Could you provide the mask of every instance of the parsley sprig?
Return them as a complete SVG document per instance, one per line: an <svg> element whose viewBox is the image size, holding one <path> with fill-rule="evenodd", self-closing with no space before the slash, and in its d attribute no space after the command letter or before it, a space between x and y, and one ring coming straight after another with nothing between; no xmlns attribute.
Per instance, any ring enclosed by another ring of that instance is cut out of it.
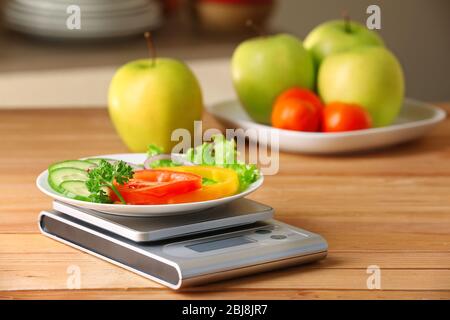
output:
<svg viewBox="0 0 450 320"><path fill-rule="evenodd" d="M105 190L105 188L110 188L117 196L122 203L125 204L125 200L115 186L114 181L121 185L126 183L134 176L133 168L123 161L118 161L113 163L103 160L101 160L99 165L88 172L88 178L86 185L91 194L89 197L93 202L106 203L111 203L111 200L108 194Z"/></svg>

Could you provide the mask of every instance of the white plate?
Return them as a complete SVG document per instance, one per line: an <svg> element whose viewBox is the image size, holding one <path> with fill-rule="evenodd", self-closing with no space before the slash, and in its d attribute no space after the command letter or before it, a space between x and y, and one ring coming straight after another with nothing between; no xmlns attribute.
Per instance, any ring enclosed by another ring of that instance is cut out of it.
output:
<svg viewBox="0 0 450 320"><path fill-rule="evenodd" d="M68 30L34 26L33 28L22 23L10 20L5 22L10 29L33 36L51 39L73 39L82 40L103 39L123 37L135 35L158 28L161 24L161 20L157 19L157 20L147 22L140 27L130 28L124 28L120 30L117 29L113 30L99 30L98 28L87 30L87 28L80 30Z"/></svg>
<svg viewBox="0 0 450 320"><path fill-rule="evenodd" d="M85 0L83 1L77 0L57 1L41 0L15 0L8 2L8 6L13 5L24 9L33 10L60 11L66 11L66 8L70 5L79 5L83 11L93 12L91 11L118 11L141 7L146 5L150 2L156 2L153 0L126 0L128 1L118 0L114 1L110 0L105 0L101 1L97 0Z"/></svg>
<svg viewBox="0 0 450 320"><path fill-rule="evenodd" d="M81 30L71 30L67 29L66 24L67 14L53 16L49 10L49 15L42 15L37 12L32 14L25 10L17 10L14 2L5 7L4 18L5 23L10 29L38 37L61 39L86 39L109 38L121 37L135 35L146 31L153 30L160 26L162 22L162 15L161 6L156 1L146 2L145 6L129 12L124 11L112 16L106 13L102 16L91 16L85 12Z"/></svg>
<svg viewBox="0 0 450 320"><path fill-rule="evenodd" d="M437 124L445 119L446 114L443 110L432 105L406 98L401 112L395 124L386 127L338 133L312 133L278 129L252 121L238 101L228 101L207 107L209 112L225 125L233 128L254 129L260 133L260 137L268 137L272 132L279 135L279 147L281 151L297 153L324 154L334 154L367 151L398 144L416 139L424 135ZM265 143L260 138L260 143Z"/></svg>
<svg viewBox="0 0 450 320"><path fill-rule="evenodd" d="M146 27L148 25L152 25L160 19L160 13L158 9L149 8L131 16L126 16L110 18L89 18L85 17L80 32L86 31L87 32L114 32L124 30L133 29ZM59 31L64 31L68 33L73 32L73 31L66 28L66 17L49 18L49 17L35 15L30 17L20 13L15 15L11 15L6 18L7 22L19 24L31 28L40 28Z"/></svg>
<svg viewBox="0 0 450 320"><path fill-rule="evenodd" d="M137 6L122 8L113 8L107 3L96 8L86 8L86 6L82 6L82 18L83 22L87 18L111 18L125 16L131 16L136 15L145 10L158 10L162 7L158 3L145 1ZM40 16L47 19L51 19L60 18L65 20L70 15L66 12L67 8L67 5L63 4L61 6L49 9L47 6L39 6L35 7L29 6L25 6L16 2L9 2L5 8L5 13L6 17L20 15L25 16L31 19L35 16ZM40 2L35 3L40 5Z"/></svg>
<svg viewBox="0 0 450 320"><path fill-rule="evenodd" d="M243 197L253 192L261 186L264 180L262 176L255 182L248 187L245 191L235 195L219 199L200 202L176 204L162 205L131 205L109 204L94 203L71 199L66 197L52 189L48 183L48 171L46 170L37 177L36 184L40 191L53 198L79 207L95 210L111 214L125 216L162 216L177 215L195 212L225 204ZM114 154L110 155L103 155L88 157L91 158L104 158L120 160L136 164L142 164L146 158L146 154Z"/></svg>

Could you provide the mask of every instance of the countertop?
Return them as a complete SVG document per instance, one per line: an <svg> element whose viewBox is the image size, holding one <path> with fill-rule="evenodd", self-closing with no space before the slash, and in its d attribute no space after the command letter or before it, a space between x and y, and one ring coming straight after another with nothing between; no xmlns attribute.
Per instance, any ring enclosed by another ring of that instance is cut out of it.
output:
<svg viewBox="0 0 450 320"><path fill-rule="evenodd" d="M280 173L267 177L264 186L249 197L275 207L276 219L323 235L329 243L329 256L317 263L240 278L175 292L123 269L45 237L38 232L37 219L39 212L51 206L51 199L40 193L35 186L35 177L53 161L102 154L127 152L126 148L115 133L104 108L68 109L0 110L0 195L0 298L59 298L208 299L273 299L392 298L405 299L450 298L450 123L448 119L426 137L414 142L370 153L327 157L280 154ZM379 270L381 289L371 289L366 285L372 270ZM80 271L80 289L67 289L73 267ZM205 115L206 127L218 126L209 116ZM446 111L450 111L450 104L440 104Z"/></svg>

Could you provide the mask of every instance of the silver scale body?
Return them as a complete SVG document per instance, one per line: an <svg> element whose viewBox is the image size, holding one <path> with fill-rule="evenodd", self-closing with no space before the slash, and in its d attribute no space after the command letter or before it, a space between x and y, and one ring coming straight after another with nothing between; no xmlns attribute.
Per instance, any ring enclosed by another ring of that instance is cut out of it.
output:
<svg viewBox="0 0 450 320"><path fill-rule="evenodd" d="M241 199L224 206L197 213L170 217L138 218L116 216L79 208L55 201L53 210L41 212L39 222L41 232L54 239L103 259L174 289L231 278L314 261L324 258L327 254L327 242L319 235L273 220L273 209L269 207L250 200Z"/></svg>

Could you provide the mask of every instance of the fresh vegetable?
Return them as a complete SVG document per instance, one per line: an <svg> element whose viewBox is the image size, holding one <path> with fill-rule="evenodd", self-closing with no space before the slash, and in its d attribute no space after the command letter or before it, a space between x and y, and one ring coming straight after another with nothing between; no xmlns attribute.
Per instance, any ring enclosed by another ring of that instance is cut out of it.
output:
<svg viewBox="0 0 450 320"><path fill-rule="evenodd" d="M64 189L60 185L65 181L87 181L89 177L87 171L77 168L61 168L55 169L49 172L48 181L49 185L56 191L61 192L59 193L64 193Z"/></svg>
<svg viewBox="0 0 450 320"><path fill-rule="evenodd" d="M162 154L163 152L163 150L159 147L155 145L151 144L148 146L147 153L148 157L151 157Z"/></svg>
<svg viewBox="0 0 450 320"><path fill-rule="evenodd" d="M272 125L277 128L289 130L312 132L320 131L321 116L324 107L319 97L309 90L295 87L282 93L274 103L271 117Z"/></svg>
<svg viewBox="0 0 450 320"><path fill-rule="evenodd" d="M284 92L277 98L276 103L278 103L285 99L291 99L291 98L304 101L310 102L314 107L318 113L322 112L324 108L324 105L318 96L312 91L307 89L303 89L298 87L294 87L294 88L289 89Z"/></svg>
<svg viewBox="0 0 450 320"><path fill-rule="evenodd" d="M151 157L144 164L144 169L152 169L162 167L172 167L181 165L177 163L172 160L169 155L163 154L165 155Z"/></svg>
<svg viewBox="0 0 450 320"><path fill-rule="evenodd" d="M202 177L202 186L212 185L217 183L217 181L215 181L215 180L204 177Z"/></svg>
<svg viewBox="0 0 450 320"><path fill-rule="evenodd" d="M149 148L149 157L146 161L145 168L173 168L181 165L188 166L211 166L227 168L235 171L238 177L239 183L239 192L247 189L249 185L253 183L259 178L260 174L259 169L254 164L246 164L237 160L238 154L236 148L236 144L234 140L226 140L223 135L214 135L211 143L205 143L195 148L189 148L185 155L177 155L155 154L159 150L152 145ZM202 183L210 185L215 183L214 179L204 178ZM164 158L156 158L161 155Z"/></svg>
<svg viewBox="0 0 450 320"><path fill-rule="evenodd" d="M237 174L239 182L239 192L244 191L253 183L257 181L259 179L260 175L259 169L254 165L250 164L244 164L236 163L234 164L229 164L225 166L227 168L233 170Z"/></svg>
<svg viewBox="0 0 450 320"><path fill-rule="evenodd" d="M95 165L99 165L100 164L102 160L110 163L113 164L114 164L121 160L119 160L103 158L91 158L84 160L97 164ZM125 163L129 166L134 170L141 170L143 169L143 165L140 165L128 162L122 161Z"/></svg>
<svg viewBox="0 0 450 320"><path fill-rule="evenodd" d="M260 172L256 165L252 164L248 164L238 161L238 153L236 149L236 144L234 140L226 140L223 135L216 135L212 137L213 143L204 143L198 147L189 149L186 154L186 159L191 162L197 165L203 165L221 167L230 169L236 172L239 182L239 191L243 191L247 189L249 185L255 182L260 176Z"/></svg>
<svg viewBox="0 0 450 320"><path fill-rule="evenodd" d="M67 160L69 161L64 161L56 163L53 164L49 166L49 172L50 172L57 169L64 168L77 168L83 170L87 170L96 166L96 163L92 162L93 161L77 160Z"/></svg>
<svg viewBox="0 0 450 320"><path fill-rule="evenodd" d="M183 194L187 194L195 190L202 188L202 177L196 174L184 172L177 172L166 170L142 170L134 173L133 178L122 184L115 182L114 186L127 204L140 205L147 204L162 204L177 203L173 199L177 196ZM117 194L112 194L112 200L118 200Z"/></svg>
<svg viewBox="0 0 450 320"><path fill-rule="evenodd" d="M89 198L92 202L107 203L111 203L111 198L105 190L105 187L109 188L122 203L127 203L117 189L117 185L122 185L128 182L128 180L132 178L134 173L132 167L122 161L111 163L101 159L99 166L89 171L88 174L89 179L86 182L86 186L90 193Z"/></svg>
<svg viewBox="0 0 450 320"><path fill-rule="evenodd" d="M193 163L187 161L183 155L171 154L163 154L162 149L154 145L149 145L147 153L148 157L144 163L144 168L147 169L162 167L171 167L183 165L193 165Z"/></svg>
<svg viewBox="0 0 450 320"><path fill-rule="evenodd" d="M90 192L87 188L86 183L85 181L68 180L61 183L60 187L64 190L63 193L66 196L73 199L85 201L90 201L89 197L91 193Z"/></svg>
<svg viewBox="0 0 450 320"><path fill-rule="evenodd" d="M372 123L369 113L361 106L354 104L337 102L331 103L325 107L322 103L319 97L309 90L298 88L291 88L280 95L274 103L272 114L272 125L277 128L297 131L316 132L320 131L327 132L339 132L366 129L371 127Z"/></svg>
<svg viewBox="0 0 450 320"><path fill-rule="evenodd" d="M288 130L311 132L315 132L319 130L320 122L320 115L316 110L313 104L309 102L293 98L288 98L276 103L272 113L272 125L276 128Z"/></svg>
<svg viewBox="0 0 450 320"><path fill-rule="evenodd" d="M180 166L176 167L166 168L166 170L194 174L200 176L208 181L214 181L214 183L207 183L202 185L201 189L191 192L177 195L171 198L171 203L181 203L205 201L217 199L233 195L239 191L239 184L238 174L234 170L226 168L207 166Z"/></svg>
<svg viewBox="0 0 450 320"><path fill-rule="evenodd" d="M367 129L371 127L371 118L369 113L363 108L358 105L354 104L341 103L335 102L337 103L332 103L326 106L324 110L323 123L323 132L338 132L358 130Z"/></svg>
<svg viewBox="0 0 450 320"><path fill-rule="evenodd" d="M161 154L162 150L155 146L149 146L148 158L143 166L153 169L141 170L142 166L118 160L95 158L84 160L70 160L57 163L50 167L48 180L49 184L53 189L69 198L86 201L101 203L110 203L119 202L125 204L160 204L179 203L211 200L230 196L244 190L259 178L260 174L255 165L248 165L237 160L238 155L234 140L227 140L221 135L215 135L211 143L205 143L195 148L189 149L186 155L173 155Z"/></svg>

